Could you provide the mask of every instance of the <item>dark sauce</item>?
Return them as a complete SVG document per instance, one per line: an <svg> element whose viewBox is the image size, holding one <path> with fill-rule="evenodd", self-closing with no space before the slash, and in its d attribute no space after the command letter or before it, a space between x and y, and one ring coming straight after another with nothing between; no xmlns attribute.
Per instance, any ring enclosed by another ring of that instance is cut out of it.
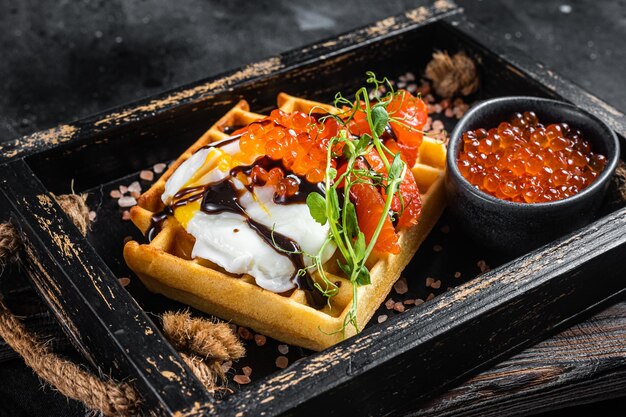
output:
<svg viewBox="0 0 626 417"><path fill-rule="evenodd" d="M221 181L203 186L185 188L176 193L174 197L175 203L168 206L162 211L153 215L151 225L146 234L147 239L151 241L160 230L163 222L169 215L173 215L174 209L202 198L200 210L208 214L215 214L225 212L230 212L242 215L253 230L280 255L288 257L295 269L296 273L292 279L296 286L305 292L309 304L320 310L326 303L324 295L315 287L313 278L305 268L304 258L299 245L291 239L250 218L240 203L240 194L228 177ZM324 191L316 184L312 184L304 179L300 179L300 187L299 192L282 202L276 202L282 204L288 204L304 202L308 193L315 189L315 191ZM236 167L231 170L231 176L235 176L238 172L249 173L253 166L260 164L267 166L274 164L279 164L279 161L274 161L267 157L262 157L252 165ZM300 275L298 271L306 271Z"/></svg>
<svg viewBox="0 0 626 417"><path fill-rule="evenodd" d="M222 131L226 134L230 134L242 128L247 127L244 125L231 125L233 126L228 126L224 127Z"/></svg>
<svg viewBox="0 0 626 417"><path fill-rule="evenodd" d="M290 174L285 177L294 178L299 184L298 190L295 194L288 196L280 196L275 194L273 201L277 204L283 204L281 205L306 203L307 196L312 192L318 192L325 196L325 188L323 183L311 183L304 177L293 174ZM256 160L253 164L245 166L240 166L233 168L230 173L234 178L239 172L249 176L253 167L255 166L259 166L268 171L273 168L278 167L285 170L282 161L272 159L267 156L263 156ZM256 185L264 185L263 183L255 184ZM252 186L247 188L252 191Z"/></svg>

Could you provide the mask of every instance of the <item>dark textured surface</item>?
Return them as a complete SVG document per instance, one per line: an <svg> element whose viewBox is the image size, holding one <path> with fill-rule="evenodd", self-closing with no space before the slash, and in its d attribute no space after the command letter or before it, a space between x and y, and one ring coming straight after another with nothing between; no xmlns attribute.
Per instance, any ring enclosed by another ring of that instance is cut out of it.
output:
<svg viewBox="0 0 626 417"><path fill-rule="evenodd" d="M10 2L0 1L0 80L0 140L9 139L127 102L341 32L420 4L414 1L362 2L359 8L353 3L319 0L313 4L306 2L208 2L204 1L172 2L157 0L139 2L97 1L43 3L35 1ZM572 1L518 2L511 0L457 1L466 7L469 18L489 28L493 36L515 45L622 110L626 109L626 95L623 90L626 80L626 51L621 43L626 35L626 1ZM10 415L84 415L82 407L38 386L35 379L18 361L0 366L0 382L0 415L4 416L10 402L20 404ZM576 409L589 415L610 415L610 409L624 403L618 400L604 405ZM11 387L21 391L19 397Z"/></svg>

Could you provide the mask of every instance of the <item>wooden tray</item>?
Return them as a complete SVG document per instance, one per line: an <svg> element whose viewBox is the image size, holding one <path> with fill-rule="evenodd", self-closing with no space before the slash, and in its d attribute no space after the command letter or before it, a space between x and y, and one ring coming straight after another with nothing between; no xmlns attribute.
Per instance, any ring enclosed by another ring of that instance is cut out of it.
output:
<svg viewBox="0 0 626 417"><path fill-rule="evenodd" d="M453 226L446 214L404 273L411 291L403 296L393 295L396 302L408 298L432 299L399 315L383 306L378 314L391 317L380 325L375 318L362 333L318 354L291 347L289 368L278 371L274 364L277 342L271 341L261 349L248 342L248 356L237 365L253 367L253 384L233 387L234 393L214 398L202 388L151 319L156 313L185 307L147 291L136 278L124 289L116 277L131 276L120 254L126 235L141 239L130 222L121 222L121 209L108 196L109 190L138 179L138 171L174 158L238 100L245 97L255 111L264 112L272 107L278 91L327 102L336 91L350 92L361 84L367 69L396 78L410 70L419 75L435 50L464 50L479 62L483 87L471 100L516 94L561 98L582 107L609 123L623 137L626 132L625 117L604 103L523 56L509 51L494 52L457 29L456 24L470 27L453 4L439 1L433 7L416 9L341 36L293 51L112 111L22 138L1 147L0 221L10 220L21 230L25 243L23 266L40 295L50 307L70 340L92 365L117 378L133 381L143 398L146 413L159 416L212 414L230 416L258 415L345 414L385 415L411 411L420 401L569 323L592 309L625 293L626 267L621 260L626 254L626 208L607 203L602 217L589 226L515 260L489 252ZM89 204L98 213L87 239L83 238L49 195L69 192L72 186L76 192L89 192ZM426 276L442 280L439 290L425 287ZM496 268L477 277L479 260ZM454 122L445 119L449 131Z"/></svg>

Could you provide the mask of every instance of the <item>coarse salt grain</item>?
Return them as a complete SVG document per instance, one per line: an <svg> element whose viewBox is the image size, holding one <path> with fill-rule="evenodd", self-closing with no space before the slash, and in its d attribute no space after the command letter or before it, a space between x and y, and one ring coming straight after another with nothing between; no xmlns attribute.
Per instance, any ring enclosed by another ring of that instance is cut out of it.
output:
<svg viewBox="0 0 626 417"><path fill-rule="evenodd" d="M406 280L406 278L402 277L400 277L398 281L394 284L394 289L399 295L406 294L408 291L408 286Z"/></svg>
<svg viewBox="0 0 626 417"><path fill-rule="evenodd" d="M431 284L431 288L435 289L439 289L441 286L441 280L436 280Z"/></svg>
<svg viewBox="0 0 626 417"><path fill-rule="evenodd" d="M132 193L133 192L137 192L141 193L141 186L139 182L137 181L133 181L128 187L128 191Z"/></svg>
<svg viewBox="0 0 626 417"><path fill-rule="evenodd" d="M138 199L140 197L141 193L137 191L133 191L130 193L133 198Z"/></svg>
<svg viewBox="0 0 626 417"><path fill-rule="evenodd" d="M452 118L454 116L454 112L451 108L447 108L444 112L444 116L448 118Z"/></svg>
<svg viewBox="0 0 626 417"><path fill-rule="evenodd" d="M235 375L233 378L234 382L235 382L242 385L249 384L251 381L250 377L245 375Z"/></svg>
<svg viewBox="0 0 626 417"><path fill-rule="evenodd" d="M430 293L426 299L426 301L429 301L435 298L435 294L434 293Z"/></svg>
<svg viewBox="0 0 626 417"><path fill-rule="evenodd" d="M285 369L287 367L289 362L287 357L283 356L278 356L275 361L275 366L281 369Z"/></svg>
<svg viewBox="0 0 626 417"><path fill-rule="evenodd" d="M280 344L277 349L281 354L286 355L289 351L289 346L285 344Z"/></svg>
<svg viewBox="0 0 626 417"><path fill-rule="evenodd" d="M131 220L130 212L128 210L124 210L122 214L122 219L123 221L127 221Z"/></svg>
<svg viewBox="0 0 626 417"><path fill-rule="evenodd" d="M250 340L253 338L253 334L245 327L241 326L243 327L239 327L237 333L242 339L246 340Z"/></svg>
<svg viewBox="0 0 626 417"><path fill-rule="evenodd" d="M477 265L482 273L484 273L490 271L490 267L489 266L486 262L485 260L479 260L477 263Z"/></svg>
<svg viewBox="0 0 626 417"><path fill-rule="evenodd" d="M266 336L260 334L256 334L254 337L255 342L257 346L264 346L266 343Z"/></svg>
<svg viewBox="0 0 626 417"><path fill-rule="evenodd" d="M142 180L149 181L153 181L154 177L154 173L152 171L148 170L142 170L140 173L140 177Z"/></svg>
<svg viewBox="0 0 626 417"><path fill-rule="evenodd" d="M97 215L95 211L89 211L89 219L90 221L94 221L96 219Z"/></svg>
<svg viewBox="0 0 626 417"><path fill-rule="evenodd" d="M405 311L405 307L402 302L396 302L393 309L398 312L402 313Z"/></svg>
<svg viewBox="0 0 626 417"><path fill-rule="evenodd" d="M118 199L118 206L124 208L131 207L137 204L137 202L135 198L131 196L124 196Z"/></svg>
<svg viewBox="0 0 626 417"><path fill-rule="evenodd" d="M126 277L120 277L122 278L118 278L118 282L124 287L125 287L130 284L130 278Z"/></svg>
<svg viewBox="0 0 626 417"><path fill-rule="evenodd" d="M385 303L385 307L389 310L393 309L395 304L395 302L394 300L390 298Z"/></svg>
<svg viewBox="0 0 626 417"><path fill-rule="evenodd" d="M423 304L425 301L422 299L415 299L415 305L417 306Z"/></svg>
<svg viewBox="0 0 626 417"><path fill-rule="evenodd" d="M232 366L232 361L226 361L221 364L221 369L223 373L227 373L230 370Z"/></svg>
<svg viewBox="0 0 626 417"><path fill-rule="evenodd" d="M119 190L122 195L128 192L128 187L124 185L120 185L119 188Z"/></svg>
<svg viewBox="0 0 626 417"><path fill-rule="evenodd" d="M425 281L426 288L427 287L431 287L435 280L435 279L431 277L427 277Z"/></svg>
<svg viewBox="0 0 626 417"><path fill-rule="evenodd" d="M460 278L461 276L461 272L458 272L458 271L454 273L454 278Z"/></svg>
<svg viewBox="0 0 626 417"><path fill-rule="evenodd" d="M244 375L249 377L250 376L252 372L252 368L250 366L246 366L242 368L242 372Z"/></svg>
<svg viewBox="0 0 626 417"><path fill-rule="evenodd" d="M437 133L442 131L444 129L444 125L442 121L440 120L434 120L432 124L432 130Z"/></svg>
<svg viewBox="0 0 626 417"><path fill-rule="evenodd" d="M153 170L155 174L160 174L164 171L167 166L165 163L158 163L153 166Z"/></svg>
<svg viewBox="0 0 626 417"><path fill-rule="evenodd" d="M413 305L415 304L415 300L413 299L408 299L402 302L406 305Z"/></svg>
<svg viewBox="0 0 626 417"><path fill-rule="evenodd" d="M386 321L388 317L387 315L379 315L377 318L378 323L382 323Z"/></svg>
<svg viewBox="0 0 626 417"><path fill-rule="evenodd" d="M110 194L109 194L111 198L118 199L121 197L122 197L122 193L119 190L115 189L113 190L111 190Z"/></svg>

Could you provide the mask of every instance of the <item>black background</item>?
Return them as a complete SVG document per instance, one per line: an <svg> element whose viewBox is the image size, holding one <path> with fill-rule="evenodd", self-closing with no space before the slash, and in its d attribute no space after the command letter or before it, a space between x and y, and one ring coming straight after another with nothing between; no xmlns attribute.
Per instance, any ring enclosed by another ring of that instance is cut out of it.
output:
<svg viewBox="0 0 626 417"><path fill-rule="evenodd" d="M335 35L420 5L422 1L376 0L357 1L317 0L313 2L291 1L126 0L76 1L0 0L0 141L12 139L63 122L71 121L269 56ZM470 20L486 28L498 41L512 44L621 110L626 111L626 1L560 0L539 1L489 0L457 0ZM58 395L48 388L41 388L35 376L19 360L0 364L0 416L81 416L86 413L81 406ZM617 416L626 400L617 400L553 413L549 416L572 415Z"/></svg>

